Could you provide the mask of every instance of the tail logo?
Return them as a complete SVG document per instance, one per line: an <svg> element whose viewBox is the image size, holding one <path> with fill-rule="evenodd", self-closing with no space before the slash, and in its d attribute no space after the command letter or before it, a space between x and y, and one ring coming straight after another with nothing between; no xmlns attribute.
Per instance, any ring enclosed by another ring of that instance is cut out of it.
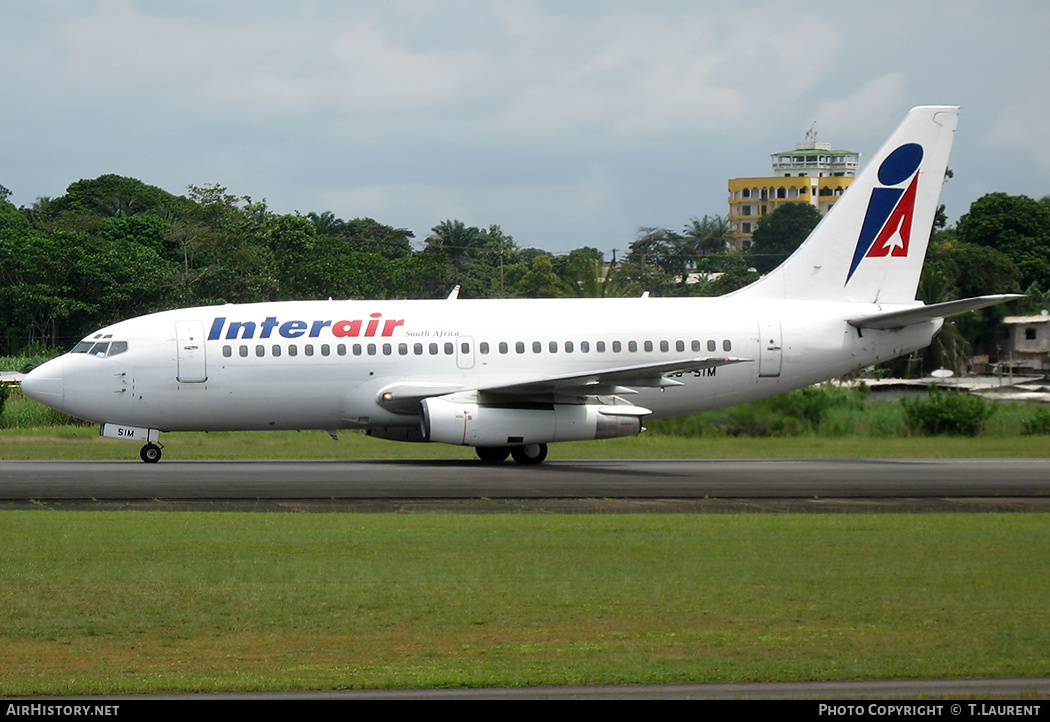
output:
<svg viewBox="0 0 1050 722"><path fill-rule="evenodd" d="M900 146L886 157L879 168L878 179L881 186L873 189L846 281L847 284L864 258L887 257L908 257L911 229L918 178L918 170L923 157L923 148L914 142Z"/></svg>

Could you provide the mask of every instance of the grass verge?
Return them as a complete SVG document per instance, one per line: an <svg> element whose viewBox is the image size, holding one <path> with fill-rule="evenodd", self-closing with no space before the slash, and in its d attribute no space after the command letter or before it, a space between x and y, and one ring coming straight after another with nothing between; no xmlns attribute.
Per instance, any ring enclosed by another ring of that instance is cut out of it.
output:
<svg viewBox="0 0 1050 722"><path fill-rule="evenodd" d="M596 441L551 444L549 459L619 458L626 459L665 458L671 459L710 458L1038 458L1050 456L1050 436L917 437L879 437L857 436L733 437L711 436L688 437L643 434L637 437ZM296 459L394 459L399 460L474 459L473 448L431 444L409 444L372 439L357 432L341 432L339 442L333 442L324 432L254 432L174 433L162 435L165 460ZM139 444L99 437L96 427L59 426L21 429L0 429L0 460L25 460L34 459L79 460L138 459Z"/></svg>
<svg viewBox="0 0 1050 722"><path fill-rule="evenodd" d="M1044 515L556 515L94 513L0 512L0 641L0 695L135 693L140 692L489 686L1050 675L1050 529Z"/></svg>

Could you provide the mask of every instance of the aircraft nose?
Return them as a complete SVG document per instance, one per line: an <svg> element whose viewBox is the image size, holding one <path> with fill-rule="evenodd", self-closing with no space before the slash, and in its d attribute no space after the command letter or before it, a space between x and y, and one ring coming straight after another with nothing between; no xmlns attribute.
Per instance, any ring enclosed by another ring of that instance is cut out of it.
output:
<svg viewBox="0 0 1050 722"><path fill-rule="evenodd" d="M65 360L63 356L45 363L29 372L23 379L21 383L21 390L28 397L50 407L61 410L64 403L64 372Z"/></svg>

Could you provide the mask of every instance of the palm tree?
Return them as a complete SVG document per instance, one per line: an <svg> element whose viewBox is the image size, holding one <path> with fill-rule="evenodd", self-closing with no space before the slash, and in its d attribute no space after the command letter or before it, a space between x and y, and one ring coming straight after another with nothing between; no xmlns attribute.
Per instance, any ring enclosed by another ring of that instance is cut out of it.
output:
<svg viewBox="0 0 1050 722"><path fill-rule="evenodd" d="M306 213L306 217L314 227L316 235L320 237L337 237L343 234L346 224L342 219L338 218L330 211L325 211L320 214L313 212Z"/></svg>
<svg viewBox="0 0 1050 722"><path fill-rule="evenodd" d="M683 234L689 242L689 248L697 258L714 254L723 253L728 249L731 238L731 227L727 217L705 215L702 220L694 217L684 228Z"/></svg>
<svg viewBox="0 0 1050 722"><path fill-rule="evenodd" d="M453 265L455 278L453 280L458 281L461 262L465 256L469 256L471 251L475 250L481 232L476 227L468 227L460 220L445 220L432 229L432 235L426 239L426 250L446 253Z"/></svg>

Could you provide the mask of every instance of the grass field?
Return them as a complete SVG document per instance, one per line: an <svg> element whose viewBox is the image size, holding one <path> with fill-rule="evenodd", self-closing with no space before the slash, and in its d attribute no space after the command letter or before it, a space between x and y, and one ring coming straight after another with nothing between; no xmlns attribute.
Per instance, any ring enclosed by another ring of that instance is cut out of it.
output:
<svg viewBox="0 0 1050 722"><path fill-rule="evenodd" d="M1044 514L854 515L545 515L130 513L0 512L0 646L0 695L128 693L135 692L487 686L1050 675L1050 527Z"/></svg>

